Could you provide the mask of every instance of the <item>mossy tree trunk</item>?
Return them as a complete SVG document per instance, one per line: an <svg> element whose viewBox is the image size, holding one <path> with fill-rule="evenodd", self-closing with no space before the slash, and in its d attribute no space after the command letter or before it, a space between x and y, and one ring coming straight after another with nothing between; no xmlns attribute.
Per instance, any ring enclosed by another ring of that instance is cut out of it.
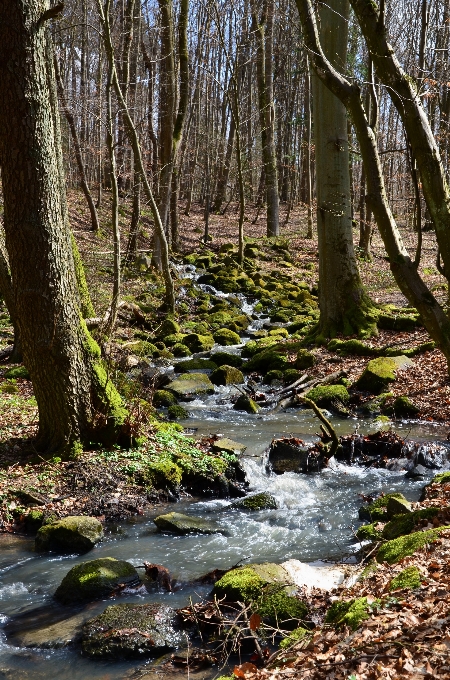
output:
<svg viewBox="0 0 450 680"><path fill-rule="evenodd" d="M7 256L3 249L0 235L0 296L3 298L7 308L14 331L14 343L12 351L8 358L12 362L18 362L22 361L22 355L19 328L16 321L15 308L13 297L13 291L11 278L9 270Z"/></svg>
<svg viewBox="0 0 450 680"><path fill-rule="evenodd" d="M319 254L319 298L320 314L318 339L333 338L338 332L345 335L364 334L376 331L374 319L368 314L371 304L361 282L353 244L348 141L346 108L336 96L323 84L315 73L312 78L314 132L316 167L317 219ZM348 0L332 0L320 7L320 37L325 54L338 70L345 71L346 66L349 7Z"/></svg>
<svg viewBox="0 0 450 680"><path fill-rule="evenodd" d="M30 373L39 410L39 429L37 445L44 452L77 450L79 442L117 434L127 416L122 402L101 364L99 348L90 336L82 317L67 211L60 166L61 142L59 134L55 79L49 33L47 25L54 11L49 9L49 0L12 1L0 5L0 41L3 57L0 63L0 155L5 207L4 220L6 243L10 264L16 319L21 338L24 362Z"/></svg>

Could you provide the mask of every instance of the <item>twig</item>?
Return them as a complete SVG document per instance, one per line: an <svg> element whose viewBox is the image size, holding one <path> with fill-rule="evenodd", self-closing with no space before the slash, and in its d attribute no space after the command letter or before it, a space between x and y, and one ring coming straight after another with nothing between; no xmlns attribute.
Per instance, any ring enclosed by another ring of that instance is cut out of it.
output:
<svg viewBox="0 0 450 680"><path fill-rule="evenodd" d="M334 456L339 446L339 439L334 429L331 424L324 415L322 411L312 400L307 398L303 396L299 396L300 401L304 403L312 409L316 415L326 428L331 438L332 442L330 450L330 457Z"/></svg>

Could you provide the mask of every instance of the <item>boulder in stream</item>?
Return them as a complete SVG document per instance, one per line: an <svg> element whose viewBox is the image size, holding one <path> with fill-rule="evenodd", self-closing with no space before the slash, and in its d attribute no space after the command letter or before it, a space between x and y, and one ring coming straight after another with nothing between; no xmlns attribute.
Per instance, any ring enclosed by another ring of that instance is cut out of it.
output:
<svg viewBox="0 0 450 680"><path fill-rule="evenodd" d="M212 445L212 451L215 452L226 451L224 452L229 453L235 455L239 455L244 453L247 447L244 444L236 442L228 438L222 438L215 441Z"/></svg>
<svg viewBox="0 0 450 680"><path fill-rule="evenodd" d="M220 345L225 346L239 345L241 342L240 336L235 332L226 328L222 328L216 331L215 331L213 336L215 341Z"/></svg>
<svg viewBox="0 0 450 680"><path fill-rule="evenodd" d="M193 400L198 396L214 393L214 386L211 382L206 374L202 373L188 373L181 375L167 385L167 389L173 392L178 399L188 401Z"/></svg>
<svg viewBox="0 0 450 680"><path fill-rule="evenodd" d="M233 407L234 410L240 411L244 411L248 413L254 413L254 414L258 412L260 407L256 403L256 402L247 395L241 394L238 398Z"/></svg>
<svg viewBox="0 0 450 680"><path fill-rule="evenodd" d="M282 474L286 472L305 473L318 471L325 465L326 461L324 454L307 446L302 440L295 438L284 438L272 441L268 452L267 467L277 474Z"/></svg>
<svg viewBox="0 0 450 680"><path fill-rule="evenodd" d="M9 641L18 647L48 649L57 649L65 647L75 643L80 639L82 626L87 617L86 612L81 612L61 621L42 627L15 631L12 636L8 636Z"/></svg>
<svg viewBox="0 0 450 680"><path fill-rule="evenodd" d="M253 511L265 510L269 509L273 510L278 508L277 502L273 495L268 492L261 492L259 493L251 494L232 503L231 508Z"/></svg>
<svg viewBox="0 0 450 680"><path fill-rule="evenodd" d="M76 604L105 598L126 587L134 587L140 583L140 577L133 565L128 562L109 557L89 561L76 565L68 572L55 592L55 598L63 604Z"/></svg>
<svg viewBox="0 0 450 680"><path fill-rule="evenodd" d="M220 533L224 531L214 522L202 519L194 516L190 516L175 512L172 512L167 514L158 516L153 520L160 531L168 532L183 535L191 533L209 534Z"/></svg>
<svg viewBox="0 0 450 680"><path fill-rule="evenodd" d="M45 525L40 528L35 539L35 548L37 552L44 552L51 551L61 553L85 553L92 549L103 537L103 528L98 519L92 517L80 516L70 516Z"/></svg>
<svg viewBox="0 0 450 680"><path fill-rule="evenodd" d="M90 658L101 659L136 659L157 656L183 646L185 642L185 637L177 628L177 618L176 613L172 608L162 604L154 603L150 604L120 604L107 607L103 613L85 623L82 630L82 653Z"/></svg>
<svg viewBox="0 0 450 680"><path fill-rule="evenodd" d="M244 377L242 372L237 368L227 365L223 365L212 372L210 378L211 382L216 385L224 385L240 384L244 383Z"/></svg>

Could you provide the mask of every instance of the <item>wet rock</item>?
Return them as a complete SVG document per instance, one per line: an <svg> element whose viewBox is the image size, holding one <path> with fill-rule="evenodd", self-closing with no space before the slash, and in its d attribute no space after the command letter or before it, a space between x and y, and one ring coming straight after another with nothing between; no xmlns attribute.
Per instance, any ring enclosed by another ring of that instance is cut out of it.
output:
<svg viewBox="0 0 450 680"><path fill-rule="evenodd" d="M395 399L393 403L384 408L383 411L386 415L393 416L398 418L405 417L414 417L419 413L420 409L406 396L400 396Z"/></svg>
<svg viewBox="0 0 450 680"><path fill-rule="evenodd" d="M239 500L232 503L231 508L255 511L270 509L277 509L278 507L276 500L273 495L267 492L260 492L262 493L251 494Z"/></svg>
<svg viewBox="0 0 450 680"><path fill-rule="evenodd" d="M48 649L55 649L62 648L79 641L83 624L88 616L86 612L82 612L66 619L50 625L30 630L22 630L15 632L9 640L14 644L20 647Z"/></svg>
<svg viewBox="0 0 450 680"><path fill-rule="evenodd" d="M215 360L209 359L197 358L184 361L181 361L175 364L174 367L175 372L180 373L188 372L193 371L201 371L212 370L216 369L219 364Z"/></svg>
<svg viewBox="0 0 450 680"><path fill-rule="evenodd" d="M103 528L100 522L96 518L81 516L74 516L64 518L41 527L38 532L35 541L35 548L37 552L45 552L50 551L62 553L84 553L92 549L103 537Z"/></svg>
<svg viewBox="0 0 450 680"><path fill-rule="evenodd" d="M180 376L167 385L167 389L173 392L178 399L188 401L192 400L199 396L207 394L212 394L214 391L214 387L207 375L202 373L188 373Z"/></svg>
<svg viewBox="0 0 450 680"><path fill-rule="evenodd" d="M315 472L321 469L325 463L325 457L310 447L306 446L303 441L297 438L284 438L272 441L269 449L267 462L268 468L277 474L282 474L285 472L293 472L300 473Z"/></svg>
<svg viewBox="0 0 450 680"><path fill-rule="evenodd" d="M406 369L413 364L412 360L405 356L401 355L396 357L380 357L369 361L363 372L355 384L358 389L365 390L377 394L386 390L386 387L396 379L396 371Z"/></svg>
<svg viewBox="0 0 450 680"><path fill-rule="evenodd" d="M76 565L68 572L55 592L55 598L63 604L75 604L105 598L127 586L134 587L140 583L139 575L133 565L128 562L108 557L89 561Z"/></svg>
<svg viewBox="0 0 450 680"><path fill-rule="evenodd" d="M367 505L359 508L359 518L361 521L366 520L370 522L379 522L377 521L386 522L389 518L387 512L387 506L391 498L395 498L400 501L408 502L402 493L395 492L394 493L383 495L378 498Z"/></svg>
<svg viewBox="0 0 450 680"><path fill-rule="evenodd" d="M233 354L226 352L216 352L210 356L212 360L218 367L225 365L237 368L241 367L243 363L243 359L237 354Z"/></svg>
<svg viewBox="0 0 450 680"><path fill-rule="evenodd" d="M244 377L241 371L237 368L230 366L226 365L222 365L222 366L214 370L210 377L211 382L216 385L221 385L244 384Z"/></svg>
<svg viewBox="0 0 450 680"><path fill-rule="evenodd" d="M177 628L177 621L176 612L166 605L154 604L120 604L107 607L102 614L86 622L82 631L82 653L90 658L101 659L135 659L156 656L180 647L184 646L184 637Z"/></svg>
<svg viewBox="0 0 450 680"><path fill-rule="evenodd" d="M244 411L248 413L252 413L255 414L259 411L259 407L253 399L246 395L242 394L238 398L233 407L234 410L240 411Z"/></svg>
<svg viewBox="0 0 450 680"><path fill-rule="evenodd" d="M424 479L427 473L427 470L423 465L419 464L413 468L406 473L405 477L407 478L420 480Z"/></svg>
<svg viewBox="0 0 450 680"><path fill-rule="evenodd" d="M153 520L160 531L168 532L183 535L191 533L209 534L220 533L224 531L214 522L202 519L194 516L190 516L175 512L172 512L167 514L158 516Z"/></svg>
<svg viewBox="0 0 450 680"><path fill-rule="evenodd" d="M228 438L223 438L215 441L212 446L212 451L217 452L224 451L235 455L239 455L243 454L247 447L243 444L234 441Z"/></svg>

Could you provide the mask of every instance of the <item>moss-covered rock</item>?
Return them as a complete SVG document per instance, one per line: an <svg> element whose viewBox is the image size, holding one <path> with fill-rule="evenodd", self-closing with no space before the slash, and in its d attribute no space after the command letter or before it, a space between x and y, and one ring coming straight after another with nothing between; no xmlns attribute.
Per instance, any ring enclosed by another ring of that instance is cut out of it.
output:
<svg viewBox="0 0 450 680"><path fill-rule="evenodd" d="M370 346L358 339L343 340L337 339L332 339L327 346L327 350L335 352L341 356L347 356L351 355L353 356L376 357L379 353L378 349Z"/></svg>
<svg viewBox="0 0 450 680"><path fill-rule="evenodd" d="M108 597L118 589L119 585L124 584L131 586L138 585L140 581L138 573L131 563L109 557L89 561L76 565L68 572L55 592L55 598L63 604L76 604L91 601Z"/></svg>
<svg viewBox="0 0 450 680"><path fill-rule="evenodd" d="M396 371L405 368L411 364L411 360L402 355L398 357L380 357L370 361L355 384L358 389L365 390L377 394L385 390L388 385L396 380Z"/></svg>
<svg viewBox="0 0 450 680"><path fill-rule="evenodd" d="M161 337L180 333L180 328L179 324L172 319L166 318L163 322L158 332L158 336Z"/></svg>
<svg viewBox="0 0 450 680"><path fill-rule="evenodd" d="M45 552L49 551L61 553L85 553L92 549L103 537L103 528L98 519L92 517L80 516L71 516L55 521L40 528L35 539L35 548L37 552Z"/></svg>
<svg viewBox="0 0 450 680"><path fill-rule="evenodd" d="M157 656L175 649L184 645L184 637L177 627L177 619L176 612L170 607L160 604L126 604L108 606L103 613L85 623L82 630L82 651L85 656L96 659L136 659Z"/></svg>
<svg viewBox="0 0 450 680"><path fill-rule="evenodd" d="M244 383L244 377L241 371L237 368L231 366L224 365L214 370L210 377L211 382L216 385L223 385L240 384Z"/></svg>
<svg viewBox="0 0 450 680"><path fill-rule="evenodd" d="M171 348L174 356L175 357L186 357L191 355L191 351L187 346L182 343L177 343Z"/></svg>
<svg viewBox="0 0 450 680"><path fill-rule="evenodd" d="M383 495L378 498L372 503L359 508L359 520L367 520L371 522L376 522L378 521L385 522L390 518L387 513L387 506L390 499L395 498L401 501L407 501L403 494L397 492Z"/></svg>
<svg viewBox="0 0 450 680"><path fill-rule="evenodd" d="M214 332L213 337L215 341L219 344L223 346L230 346L240 344L241 342L240 336L236 333L226 328L222 328Z"/></svg>
<svg viewBox="0 0 450 680"><path fill-rule="evenodd" d="M430 520L434 518L438 513L440 509L431 507L404 514L400 514L392 518L385 526L382 533L382 537L386 540L391 540L409 534L419 525L420 521L425 519Z"/></svg>
<svg viewBox="0 0 450 680"><path fill-rule="evenodd" d="M188 419L189 415L188 411L181 406L176 404L169 407L167 414L170 420L183 420Z"/></svg>
<svg viewBox="0 0 450 680"><path fill-rule="evenodd" d="M245 346L242 350L241 356L246 358L250 358L263 351L264 350L277 344L277 338L268 336L255 340L250 340Z"/></svg>
<svg viewBox="0 0 450 680"><path fill-rule="evenodd" d="M292 368L285 370L282 377L283 381L286 385L290 385L300 378L300 372L296 369L290 369Z"/></svg>
<svg viewBox="0 0 450 680"><path fill-rule="evenodd" d="M283 380L284 375L283 371L279 370L271 370L267 372L267 373L264 377L264 381L263 379L264 384L268 384L268 385L272 384L273 381L277 381L282 382Z"/></svg>
<svg viewBox="0 0 450 680"><path fill-rule="evenodd" d="M166 390L156 390L153 396L153 405L157 407L168 407L177 404L177 400L173 393Z"/></svg>
<svg viewBox="0 0 450 680"><path fill-rule="evenodd" d="M300 370L304 370L314 366L316 360L314 355L306 349L302 348L298 350L297 355L295 362L295 368Z"/></svg>
<svg viewBox="0 0 450 680"><path fill-rule="evenodd" d="M432 484L446 484L450 483L450 470L449 472L445 472L437 474L430 482L428 486Z"/></svg>
<svg viewBox="0 0 450 680"><path fill-rule="evenodd" d="M376 603L369 606L366 596L346 601L337 601L332 604L325 617L325 623L334 625L338 627L348 626L351 630L356 630L363 621L369 618L370 607Z"/></svg>
<svg viewBox="0 0 450 680"><path fill-rule="evenodd" d="M382 536L382 532L380 530L376 529L377 523L371 523L373 524L364 525L358 528L356 532L356 537L360 540L366 540L375 542L376 541L381 540Z"/></svg>
<svg viewBox="0 0 450 680"><path fill-rule="evenodd" d="M202 352L209 351L213 347L214 343L214 338L209 335L201 335L196 333L192 333L187 335L183 339L183 344L187 346L192 352Z"/></svg>
<svg viewBox="0 0 450 680"><path fill-rule="evenodd" d="M378 315L377 324L378 328L382 329L402 331L410 331L417 327L418 323L418 315L397 315L386 313L381 313Z"/></svg>
<svg viewBox="0 0 450 680"><path fill-rule="evenodd" d="M391 582L389 586L389 590L406 589L415 589L420 587L422 578L420 572L416 566L410 566L401 571Z"/></svg>
<svg viewBox="0 0 450 680"><path fill-rule="evenodd" d="M257 612L266 620L270 622L281 621L294 621L300 619L304 619L307 614L307 607L302 601L290 595L286 584L290 581L288 573L282 566L270 563L244 566L227 572L214 586L214 593L219 599L224 598L228 601L238 601L251 605L252 610Z"/></svg>
<svg viewBox="0 0 450 680"><path fill-rule="evenodd" d="M269 331L268 335L272 337L281 338L279 337L287 338L289 337L289 333L287 329L283 327L279 327L281 328L274 328Z"/></svg>
<svg viewBox="0 0 450 680"><path fill-rule="evenodd" d="M255 355L249 360L245 366L245 370L250 371L258 371L264 373L266 373L271 370L279 370L283 371L292 366L286 355L277 351L275 347L263 351Z"/></svg>
<svg viewBox="0 0 450 680"><path fill-rule="evenodd" d="M345 404L349 401L349 394L346 388L342 385L323 385L311 389L306 395L307 398L312 400L320 407L330 408L336 400Z"/></svg>
<svg viewBox="0 0 450 680"><path fill-rule="evenodd" d="M209 534L222 533L224 532L215 522L204 520L198 517L190 516L175 512L172 512L167 514L158 516L153 520L160 531L184 535L191 533Z"/></svg>
<svg viewBox="0 0 450 680"><path fill-rule="evenodd" d="M181 375L167 385L167 389L173 392L178 399L188 401L192 400L199 396L207 394L212 394L214 391L214 386L206 374L200 373L187 373Z"/></svg>
<svg viewBox="0 0 450 680"><path fill-rule="evenodd" d="M273 495L268 492L261 492L259 493L251 494L232 503L231 507L233 508L254 511L273 509L277 509L278 506L276 500Z"/></svg>
<svg viewBox="0 0 450 680"><path fill-rule="evenodd" d="M214 352L211 357L215 364L219 367L223 365L231 366L236 368L240 368L243 364L243 360L240 355L227 352Z"/></svg>
<svg viewBox="0 0 450 680"><path fill-rule="evenodd" d="M387 517L390 519L398 515L408 514L412 512L411 503L404 497L400 495L395 495L391 494L389 498L387 503L386 508Z"/></svg>
<svg viewBox="0 0 450 680"><path fill-rule="evenodd" d="M186 373L190 371L198 371L213 370L217 368L218 364L214 360L210 359L197 358L179 362L174 365L175 372L180 373Z"/></svg>
<svg viewBox="0 0 450 680"><path fill-rule="evenodd" d="M383 411L386 415L400 417L414 417L419 413L420 409L406 396L400 396L395 399L393 403L384 408Z"/></svg>
<svg viewBox="0 0 450 680"><path fill-rule="evenodd" d="M250 413L256 414L260 408L255 401L246 395L242 394L238 398L233 407L234 410L240 411L244 411Z"/></svg>
<svg viewBox="0 0 450 680"><path fill-rule="evenodd" d="M4 377L10 379L15 379L19 378L26 379L30 379L30 375L27 369L23 366L17 366L9 369L4 373Z"/></svg>
<svg viewBox="0 0 450 680"><path fill-rule="evenodd" d="M364 403L362 407L365 412L371 415L375 415L379 414L383 411L386 401L392 396L392 392L385 392Z"/></svg>
<svg viewBox="0 0 450 680"><path fill-rule="evenodd" d="M430 544L437 540L441 532L450 527L441 527L436 529L432 529L427 531L420 531L388 541L379 548L376 558L379 563L387 562L389 564L397 563L405 557L413 554L428 544Z"/></svg>

